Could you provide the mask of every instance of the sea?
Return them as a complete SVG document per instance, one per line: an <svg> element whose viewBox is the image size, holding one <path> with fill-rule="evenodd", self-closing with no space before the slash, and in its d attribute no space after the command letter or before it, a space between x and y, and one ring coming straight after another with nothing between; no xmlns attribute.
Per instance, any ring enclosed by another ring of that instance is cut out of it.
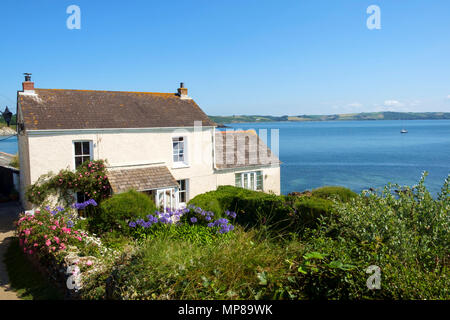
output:
<svg viewBox="0 0 450 320"><path fill-rule="evenodd" d="M398 184L404 186L412 186L418 183L424 170L429 172L424 184L434 196L438 194L450 172L450 120L385 120L381 121L338 121L239 123L225 124L232 129L253 129L262 136L267 132L266 144L278 143L278 155L281 161L281 192L285 194L295 191L299 192L329 185L344 186L358 193L371 188L381 191L388 183ZM403 129L407 129L407 133L399 133ZM272 132L275 139L271 139Z"/></svg>
<svg viewBox="0 0 450 320"><path fill-rule="evenodd" d="M285 194L295 191L301 192L327 185L345 186L356 192L371 188L380 190L389 183L412 186L418 183L423 172L428 172L425 184L434 196L438 194L450 172L450 120L385 120L381 121L338 121L241 123L225 124L231 129L253 129L262 136L267 132L266 143L276 151L281 161L281 192ZM17 153L17 139L13 137L5 140L0 136L0 151L13 154ZM403 129L407 129L407 133L399 133Z"/></svg>

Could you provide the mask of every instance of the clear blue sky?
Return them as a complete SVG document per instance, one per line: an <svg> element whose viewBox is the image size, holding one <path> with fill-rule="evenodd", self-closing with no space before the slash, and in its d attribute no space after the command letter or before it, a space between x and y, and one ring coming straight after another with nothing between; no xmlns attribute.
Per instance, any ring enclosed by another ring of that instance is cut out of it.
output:
<svg viewBox="0 0 450 320"><path fill-rule="evenodd" d="M370 0L311 0L279 1L249 0L117 1L83 0L1 0L0 5L0 111L7 105L15 109L16 92L21 86L23 72L32 72L36 87L45 88L84 89L163 92L175 92L179 82L184 81L189 93L206 112L211 115L260 114L282 115L339 113L388 110L405 111L450 111L450 1L442 0ZM81 30L69 30L66 26L66 7L76 3L81 9ZM366 26L367 6L377 4L381 10L381 30L369 30Z"/></svg>

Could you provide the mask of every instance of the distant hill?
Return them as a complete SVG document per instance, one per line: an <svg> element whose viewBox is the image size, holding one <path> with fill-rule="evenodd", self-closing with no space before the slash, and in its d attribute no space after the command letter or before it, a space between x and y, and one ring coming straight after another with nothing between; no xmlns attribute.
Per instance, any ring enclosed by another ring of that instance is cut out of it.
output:
<svg viewBox="0 0 450 320"><path fill-rule="evenodd" d="M371 112L369 113L355 113L345 114L323 115L318 115L278 116L250 115L218 116L208 116L214 121L219 124L232 123L257 122L291 121L338 121L361 120L435 120L450 119L450 113L438 112L423 112L419 113L415 112Z"/></svg>

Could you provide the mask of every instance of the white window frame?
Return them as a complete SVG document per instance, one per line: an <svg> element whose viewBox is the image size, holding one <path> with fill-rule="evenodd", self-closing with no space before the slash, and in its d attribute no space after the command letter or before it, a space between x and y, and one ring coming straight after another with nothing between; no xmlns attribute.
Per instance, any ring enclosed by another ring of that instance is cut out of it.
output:
<svg viewBox="0 0 450 320"><path fill-rule="evenodd" d="M249 171L249 172L236 173L239 175L240 175L241 182L241 186L240 187L250 190L259 191L257 188L257 173L260 172L263 178L263 174L262 171ZM243 185L245 184L244 181L245 181L244 176L246 176L248 177L247 182L247 186ZM251 176L253 176L253 180L254 184L253 186L250 185L251 181ZM264 181L262 181L261 184L261 191L262 191L264 187L263 188Z"/></svg>
<svg viewBox="0 0 450 320"><path fill-rule="evenodd" d="M173 168L180 168L187 167L189 166L188 161L188 149L187 136L174 136L171 138L172 148L172 158ZM174 154L174 149L173 142L174 144L174 139L180 139L178 138L183 138L183 152L184 160L182 161L174 161L174 157L175 153Z"/></svg>
<svg viewBox="0 0 450 320"><path fill-rule="evenodd" d="M75 152L75 143L79 143L88 142L89 144L89 155L91 162L93 159L93 140L76 140L72 141L73 159L73 163L75 171L77 169L76 162L76 157L79 157L79 155L76 155Z"/></svg>
<svg viewBox="0 0 450 320"><path fill-rule="evenodd" d="M187 203L189 200L189 179L179 179L181 180L177 180L177 181L181 186L180 181L184 180L185 182L185 190L183 191L178 188L176 192L177 194L178 207L181 208L182 208L186 207ZM185 202L181 202L180 195L180 193L184 193L185 195Z"/></svg>
<svg viewBox="0 0 450 320"><path fill-rule="evenodd" d="M163 188L161 189L156 189L156 200L155 202L157 207L163 207L163 211L166 212L166 208L170 208L174 209L178 208L178 196L176 192L175 188ZM166 191L170 191L170 196L169 201L170 199L170 204L168 207L167 195ZM159 200L159 197L162 192L163 194L163 203L161 204Z"/></svg>

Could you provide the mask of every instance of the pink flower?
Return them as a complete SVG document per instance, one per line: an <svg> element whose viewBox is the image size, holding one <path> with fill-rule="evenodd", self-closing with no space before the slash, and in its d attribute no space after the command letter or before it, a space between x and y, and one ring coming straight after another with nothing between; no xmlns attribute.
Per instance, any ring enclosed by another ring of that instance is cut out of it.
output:
<svg viewBox="0 0 450 320"><path fill-rule="evenodd" d="M54 239L57 244L58 244L60 240L59 239L59 238L55 236Z"/></svg>
<svg viewBox="0 0 450 320"><path fill-rule="evenodd" d="M87 266L91 266L93 264L91 260L88 260L86 263Z"/></svg>
<svg viewBox="0 0 450 320"><path fill-rule="evenodd" d="M47 239L48 236L46 235L44 235L44 239Z"/></svg>
<svg viewBox="0 0 450 320"><path fill-rule="evenodd" d="M26 236L30 235L30 233L31 233L29 229L26 229L24 232Z"/></svg>
<svg viewBox="0 0 450 320"><path fill-rule="evenodd" d="M82 241L82 238L78 236L78 237L75 238L78 239L80 241Z"/></svg>
<svg viewBox="0 0 450 320"><path fill-rule="evenodd" d="M49 246L51 245L51 240L48 239L45 243L48 247Z"/></svg>
<svg viewBox="0 0 450 320"><path fill-rule="evenodd" d="M37 247L38 245L38 243L34 243L34 247Z"/></svg>
<svg viewBox="0 0 450 320"><path fill-rule="evenodd" d="M48 227L52 230L55 230L56 228L57 227L53 225L53 226Z"/></svg>
<svg viewBox="0 0 450 320"><path fill-rule="evenodd" d="M65 244L63 243L61 243L59 247L60 250L65 250L66 248Z"/></svg>
<svg viewBox="0 0 450 320"><path fill-rule="evenodd" d="M57 249L55 247L51 247L52 251L55 251Z"/></svg>
<svg viewBox="0 0 450 320"><path fill-rule="evenodd" d="M28 254L32 255L33 254L33 250L30 249L28 252Z"/></svg>

